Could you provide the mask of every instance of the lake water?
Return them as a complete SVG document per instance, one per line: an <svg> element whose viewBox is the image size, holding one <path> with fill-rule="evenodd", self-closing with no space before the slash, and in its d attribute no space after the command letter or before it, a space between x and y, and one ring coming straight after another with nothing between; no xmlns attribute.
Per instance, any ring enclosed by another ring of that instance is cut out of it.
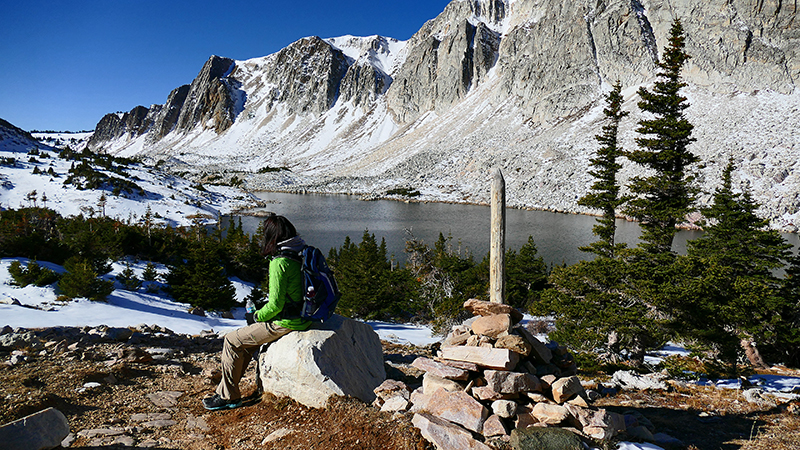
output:
<svg viewBox="0 0 800 450"><path fill-rule="evenodd" d="M452 236L454 249L472 253L477 261L489 252L490 226L490 210L488 206L436 203L409 203L385 200L375 201L363 201L354 196L340 195L292 194L260 192L257 196L269 204L263 210L286 216L292 222L309 245L318 246L326 255L330 248L339 248L347 235L355 243L359 243L366 229L378 239L385 238L389 253L394 255L397 261L405 261L404 247L408 235L407 230L430 246L438 239L439 233ZM590 216L508 209L506 215L506 248L517 250L527 242L528 236L533 236L539 254L548 265L565 263L571 264L591 256L577 249L598 239L591 233L597 218ZM636 245L640 234L639 225L618 219L618 241ZM679 231L675 245L676 251L684 252L687 239L699 237L700 231ZM263 218L242 215L243 229L249 233L255 232Z"/></svg>

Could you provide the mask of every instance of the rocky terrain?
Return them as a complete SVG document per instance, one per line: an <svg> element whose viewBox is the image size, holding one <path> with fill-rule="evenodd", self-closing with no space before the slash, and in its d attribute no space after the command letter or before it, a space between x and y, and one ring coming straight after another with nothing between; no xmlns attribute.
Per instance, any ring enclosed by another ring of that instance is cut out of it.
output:
<svg viewBox="0 0 800 450"><path fill-rule="evenodd" d="M0 371L3 381L0 391L0 420L3 424L50 406L65 413L72 433L64 443L68 448L167 449L217 449L294 448L433 449L412 424L411 412L382 412L377 408L352 399L335 399L324 408L309 408L288 399L266 395L262 398L251 397L242 408L223 412L207 412L198 401L213 390L221 340L211 333L192 336L176 334L164 328L144 325L130 328L89 328L3 329L0 338ZM795 449L800 435L800 418L797 405L766 396L750 401L738 390L723 390L670 381L668 389L615 389L607 378L609 389L594 405L619 413L640 413L656 429L681 440L683 444L664 448L711 449ZM425 372L416 367L418 358L432 358L434 349L403 346L384 342L384 357L388 377L414 387L422 384ZM255 375L252 364L243 382L244 393L253 392ZM600 374L578 373L583 382L598 382ZM775 367L772 372L790 376L798 373ZM510 448L500 439L491 442L498 449Z"/></svg>
<svg viewBox="0 0 800 450"><path fill-rule="evenodd" d="M581 1L551 0L455 0L406 42L384 37L304 38L273 54L240 62L212 55L193 82L173 90L164 105L139 106L124 114L109 114L101 120L88 146L94 150L144 158L200 179L213 173L244 178L249 189L338 192L379 198L395 187L421 191L420 200L486 203L490 168L501 167L506 175L509 206L587 213L576 202L592 183L586 171L602 124L603 94L620 79L629 116L620 127L623 146L634 147L635 123L640 117L636 88L652 84L671 21L677 17L684 23L690 60L684 70L690 107L686 114L695 126L693 149L706 164L698 169L703 188L712 191L729 156L739 165L734 180L748 186L775 228L794 231L800 222L800 176L795 168L800 144L795 124L800 123L800 24L795 3L778 1L622 0ZM623 171L623 182L641 171L629 165Z"/></svg>

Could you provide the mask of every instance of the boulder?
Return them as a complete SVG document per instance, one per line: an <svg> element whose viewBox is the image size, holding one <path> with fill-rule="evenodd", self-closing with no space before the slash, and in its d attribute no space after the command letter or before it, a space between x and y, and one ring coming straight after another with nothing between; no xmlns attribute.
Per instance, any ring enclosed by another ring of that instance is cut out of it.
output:
<svg viewBox="0 0 800 450"><path fill-rule="evenodd" d="M58 409L48 408L41 411L4 425L0 429L0 440L3 444L3 450L43 450L59 447L61 443L69 434L69 425L67 419Z"/></svg>
<svg viewBox="0 0 800 450"><path fill-rule="evenodd" d="M561 428L549 428L529 427L523 429L517 428L511 432L510 444L514 450L583 450L584 446L580 438L572 432Z"/></svg>
<svg viewBox="0 0 800 450"><path fill-rule="evenodd" d="M465 386L455 381L443 378L426 372L423 376L423 385L422 383L423 391L427 394L431 394L437 390L441 389L450 392L462 391Z"/></svg>
<svg viewBox="0 0 800 450"><path fill-rule="evenodd" d="M502 418L511 418L515 416L517 412L518 407L517 403L511 400L497 400L491 403L491 407L494 415L498 416Z"/></svg>
<svg viewBox="0 0 800 450"><path fill-rule="evenodd" d="M401 397L407 400L410 399L411 392L407 385L401 381L390 379L386 379L373 391L379 399L386 401L394 397Z"/></svg>
<svg viewBox="0 0 800 450"><path fill-rule="evenodd" d="M374 391L385 379L382 348L379 337L369 325L339 316L335 314L329 321L316 324L309 330L292 332L271 343L259 356L261 379L264 390L279 396L287 396L309 407L320 408L325 406L331 396L352 396L370 404L376 397Z"/></svg>
<svg viewBox="0 0 800 450"><path fill-rule="evenodd" d="M523 326L518 325L514 328L514 332L522 337L531 345L532 349L530 356L536 364L549 364L552 360L552 351L543 343Z"/></svg>

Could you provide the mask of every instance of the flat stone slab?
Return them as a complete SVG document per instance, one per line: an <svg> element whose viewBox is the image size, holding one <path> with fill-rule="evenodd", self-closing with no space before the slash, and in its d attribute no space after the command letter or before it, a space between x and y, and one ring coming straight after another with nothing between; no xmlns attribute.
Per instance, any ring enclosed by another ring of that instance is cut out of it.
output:
<svg viewBox="0 0 800 450"><path fill-rule="evenodd" d="M413 361L412 366L427 373L429 373L444 378L454 380L467 380L469 376L469 372L466 370L444 364L425 357L418 357Z"/></svg>
<svg viewBox="0 0 800 450"><path fill-rule="evenodd" d="M507 349L499 349L483 347L477 347L459 346L457 347L443 347L441 350L442 354L442 358L460 361L464 361L474 363L482 367L501 370L512 370L519 361L519 354Z"/></svg>

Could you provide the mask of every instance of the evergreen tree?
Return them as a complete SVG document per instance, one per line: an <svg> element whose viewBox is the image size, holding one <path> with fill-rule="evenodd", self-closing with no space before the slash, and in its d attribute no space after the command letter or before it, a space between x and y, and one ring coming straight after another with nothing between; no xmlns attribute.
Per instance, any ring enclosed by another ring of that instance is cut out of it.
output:
<svg viewBox="0 0 800 450"><path fill-rule="evenodd" d="M348 235L343 245L338 251L332 250L328 261L334 271L339 288L342 294L338 309L343 315L367 319L393 319L410 313L408 306L415 293L408 270L404 269L394 269L388 258L386 244L383 238L379 245L374 235L365 230L360 244L356 245L351 242Z"/></svg>
<svg viewBox="0 0 800 450"><path fill-rule="evenodd" d="M617 181L617 175L622 166L618 161L623 152L618 143L618 130L620 121L630 113L621 110L623 101L620 82L618 80L606 98L607 107L603 110L608 123L602 127L603 133L595 136L601 147L594 158L590 160L590 165L595 169L588 171L595 179L591 192L579 200L580 205L598 209L602 211L602 216L597 219L597 223L593 228L593 232L600 240L580 249L603 257L609 257L613 258L625 245L615 243L616 223L617 208L627 201L627 197L620 196L620 187Z"/></svg>
<svg viewBox="0 0 800 450"><path fill-rule="evenodd" d="M436 332L445 331L450 324L467 318L464 314L463 304L467 299L474 298L488 300L489 278L489 260L488 253L480 263L476 263L470 252L455 251L451 245L452 237L445 238L441 232L432 249L413 237L405 243L409 268L413 277L419 284L420 295L416 308L424 318L434 321L433 325Z"/></svg>
<svg viewBox="0 0 800 450"><path fill-rule="evenodd" d="M641 110L654 117L640 120L636 132L642 136L635 139L640 148L626 153L628 159L652 171L652 175L633 178L629 186L631 192L638 196L628 202L627 214L640 221L642 229L642 248L652 254L666 254L670 252L677 226L691 210L696 192L694 177L689 171L700 159L689 150L689 146L695 139L691 137L693 126L684 116L684 112L689 106L686 97L680 95L680 90L687 85L680 76L681 69L690 56L684 52L685 38L681 23L677 18L671 27L669 43L658 65L660 70L652 91L642 87L637 91L642 100L637 104Z"/></svg>
<svg viewBox="0 0 800 450"><path fill-rule="evenodd" d="M675 324L682 334L706 344L718 352L720 358L734 366L742 346L754 342L761 346L773 345L778 337L776 331L784 319L779 313L787 306L781 295L781 282L774 274L774 270L783 267L790 247L778 232L768 229L768 222L756 214L759 205L753 200L748 190L737 192L733 190L732 176L735 166L731 159L723 172L722 185L714 192L712 205L701 210L706 220L702 223L705 233L701 238L688 243L689 272L686 278L687 295L675 302L673 309L676 313ZM751 360L755 365L757 356L750 353Z"/></svg>
<svg viewBox="0 0 800 450"><path fill-rule="evenodd" d="M59 280L59 275L51 270L41 267L35 259L28 262L27 267L22 267L22 264L17 260L12 261L8 269L9 273L13 280L10 284L21 287L24 287L30 284L40 287L49 285Z"/></svg>
<svg viewBox="0 0 800 450"><path fill-rule="evenodd" d="M520 309L530 309L533 304L538 301L541 293L547 286L547 267L542 257L537 255L537 249L532 236L529 236L528 241L517 252L513 250L506 251L506 303Z"/></svg>
<svg viewBox="0 0 800 450"><path fill-rule="evenodd" d="M104 301L113 291L113 281L105 280L100 279L91 262L79 256L73 256L64 263L64 267L66 271L61 277L58 283L58 287L62 294L68 297L73 298L83 297L95 301Z"/></svg>
<svg viewBox="0 0 800 450"><path fill-rule="evenodd" d="M667 341L667 334L649 306L626 293L627 281L626 265L623 259L602 257L589 261L582 261L571 266L554 268L548 280L553 287L543 291L541 302L534 307L534 312L543 315L552 314L556 320L556 330L551 334L551 338L581 351L599 352L604 358L614 361L626 358L637 365L643 364L646 350L662 346Z"/></svg>
<svg viewBox="0 0 800 450"><path fill-rule="evenodd" d="M236 306L235 289L227 276L225 269L219 242L216 238L208 236L203 226L197 225L190 231L195 237L190 243L185 259L176 259L169 267L170 271L165 277L168 284L167 290L175 300L195 306L199 306L207 310L226 310Z"/></svg>
<svg viewBox="0 0 800 450"><path fill-rule="evenodd" d="M779 323L776 332L776 341L773 347L765 349L765 356L793 367L800 367L800 253L790 258L786 271L781 294L784 304L779 313L783 320Z"/></svg>
<svg viewBox="0 0 800 450"><path fill-rule="evenodd" d="M126 267L121 273L116 276L116 280L121 283L125 290L132 291L138 291L142 285L142 281L136 276L129 262L126 261Z"/></svg>

